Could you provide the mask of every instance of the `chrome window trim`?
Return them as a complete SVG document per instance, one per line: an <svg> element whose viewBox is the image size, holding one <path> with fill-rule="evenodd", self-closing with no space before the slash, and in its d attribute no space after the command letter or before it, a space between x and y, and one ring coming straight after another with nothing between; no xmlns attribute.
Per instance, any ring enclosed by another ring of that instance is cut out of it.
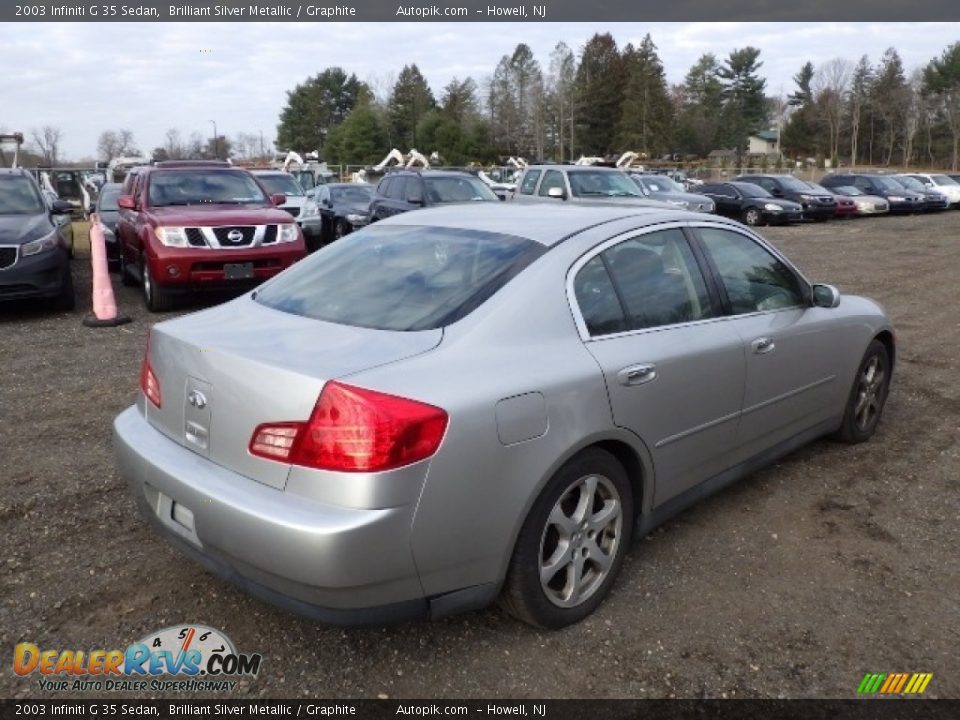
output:
<svg viewBox="0 0 960 720"><path fill-rule="evenodd" d="M566 295L574 322L581 340L585 343L609 340L672 329L774 314L789 311L804 310L807 306L802 304L751 313L727 314L679 323L642 328L595 336L591 336L587 328L577 301L574 286L576 277L580 270L595 257L611 247L628 240L662 230L689 228L694 230L704 227L723 229L740 234L754 241L781 261L805 284L809 293L812 286L803 274L775 248L759 235L744 228L719 221L683 220L685 221L668 221L626 231L597 244L577 259L568 269L566 281Z"/></svg>

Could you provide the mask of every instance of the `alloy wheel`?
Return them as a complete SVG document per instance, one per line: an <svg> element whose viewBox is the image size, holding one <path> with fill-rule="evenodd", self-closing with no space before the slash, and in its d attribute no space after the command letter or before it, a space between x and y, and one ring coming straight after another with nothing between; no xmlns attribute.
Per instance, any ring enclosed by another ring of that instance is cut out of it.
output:
<svg viewBox="0 0 960 720"><path fill-rule="evenodd" d="M556 502L548 518L540 543L540 585L547 598L556 606L566 608L576 607L592 596L603 583L610 572L623 535L623 509L619 493L612 481L603 475L591 474L583 477L572 483Z"/></svg>
<svg viewBox="0 0 960 720"><path fill-rule="evenodd" d="M874 355L865 366L859 379L857 400L854 409L854 416L857 426L861 430L866 430L875 423L882 409L884 397L886 373L878 356Z"/></svg>

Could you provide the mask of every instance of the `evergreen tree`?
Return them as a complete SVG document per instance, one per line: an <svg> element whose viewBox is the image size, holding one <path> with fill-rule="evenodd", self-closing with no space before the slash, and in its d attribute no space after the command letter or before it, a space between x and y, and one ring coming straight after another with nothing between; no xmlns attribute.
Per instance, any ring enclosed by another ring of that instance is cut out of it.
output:
<svg viewBox="0 0 960 720"><path fill-rule="evenodd" d="M340 67L330 67L287 92L287 103L281 112L277 133L277 147L302 152L319 151L323 154L328 133L346 118L354 106L358 94L365 85L352 74L348 76Z"/></svg>
<svg viewBox="0 0 960 720"><path fill-rule="evenodd" d="M416 64L403 66L391 94L388 111L391 125L393 142L404 150L413 148L423 151L418 145L422 144L418 135L418 126L423 117L435 107L435 99L427 83Z"/></svg>
<svg viewBox="0 0 960 720"><path fill-rule="evenodd" d="M671 131L673 120L673 108L668 94L664 70L651 37L648 33L637 49L628 44L622 55L626 84L617 137L620 150L638 150L649 155L656 155L670 149Z"/></svg>
<svg viewBox="0 0 960 720"><path fill-rule="evenodd" d="M329 162L345 164L351 163L368 164L376 162L382 158L387 142L387 137L374 109L372 94L363 88L358 94L354 108L344 122L334 128L328 136L326 157Z"/></svg>
<svg viewBox="0 0 960 720"><path fill-rule="evenodd" d="M757 73L762 64L759 60L760 49L748 46L731 52L724 65L719 68L718 75L724 82L723 98L724 104L722 116L723 120L724 135L726 142L737 150L738 161L746 151L749 135L759 130L766 124L768 117L765 93L765 79L759 77Z"/></svg>
<svg viewBox="0 0 960 720"><path fill-rule="evenodd" d="M605 155L616 151L615 140L617 123L621 115L623 96L623 71L620 53L615 41L610 33L594 34L584 47L576 76L578 128L578 144L585 155Z"/></svg>
<svg viewBox="0 0 960 720"><path fill-rule="evenodd" d="M937 114L943 121L949 133L950 139L951 166L953 171L957 171L960 161L958 154L960 147L960 42L950 45L939 57L932 60L923 71L923 88L925 93L932 98Z"/></svg>

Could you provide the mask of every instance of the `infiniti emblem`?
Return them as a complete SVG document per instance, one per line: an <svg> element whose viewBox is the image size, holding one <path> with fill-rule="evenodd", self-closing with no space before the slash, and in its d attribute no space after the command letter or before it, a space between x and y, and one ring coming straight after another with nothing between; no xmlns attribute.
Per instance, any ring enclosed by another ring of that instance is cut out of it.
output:
<svg viewBox="0 0 960 720"><path fill-rule="evenodd" d="M196 390L192 390L188 395L187 400L190 405L198 409L203 409L207 404L207 398L200 392Z"/></svg>
<svg viewBox="0 0 960 720"><path fill-rule="evenodd" d="M226 237L231 242L235 243L239 243L243 238L243 234L239 229L234 229L229 231Z"/></svg>

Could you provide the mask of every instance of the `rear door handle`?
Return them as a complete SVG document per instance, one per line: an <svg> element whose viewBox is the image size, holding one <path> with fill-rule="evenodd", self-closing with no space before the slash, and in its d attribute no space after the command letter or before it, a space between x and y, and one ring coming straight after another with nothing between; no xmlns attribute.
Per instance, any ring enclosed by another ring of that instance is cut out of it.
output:
<svg viewBox="0 0 960 720"><path fill-rule="evenodd" d="M623 385L628 386L637 385L649 382L656 378L656 366L651 363L628 366L619 371L617 375L619 382Z"/></svg>
<svg viewBox="0 0 960 720"><path fill-rule="evenodd" d="M751 344L751 347L754 353L759 354L764 354L773 351L775 347L774 339L767 337L756 338Z"/></svg>

